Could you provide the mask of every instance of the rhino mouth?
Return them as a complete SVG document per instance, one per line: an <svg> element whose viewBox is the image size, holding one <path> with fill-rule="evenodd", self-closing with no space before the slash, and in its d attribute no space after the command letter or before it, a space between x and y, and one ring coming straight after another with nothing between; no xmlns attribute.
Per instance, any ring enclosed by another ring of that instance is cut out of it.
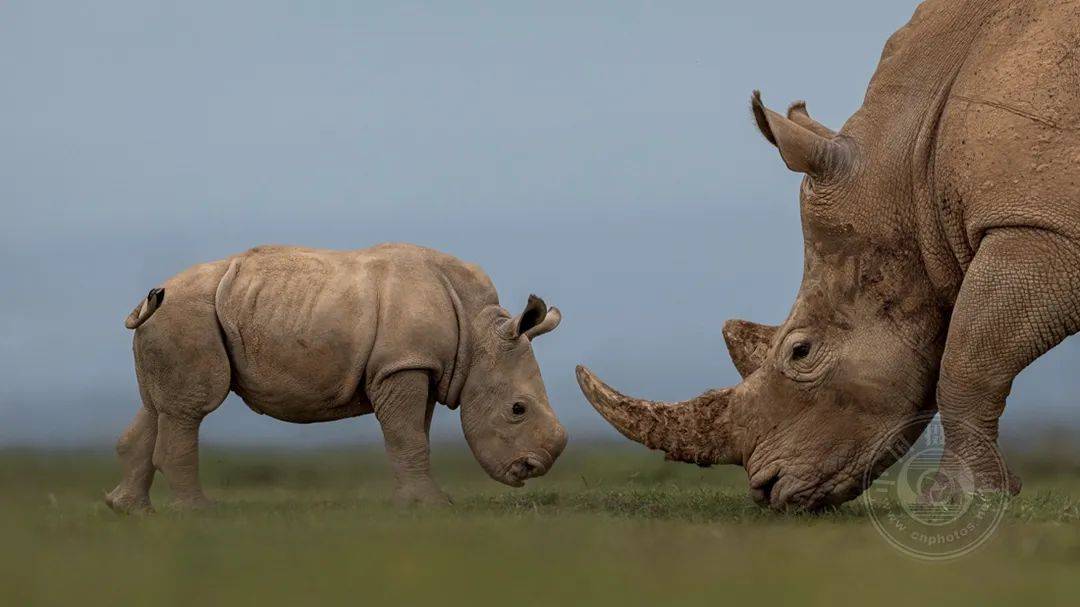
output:
<svg viewBox="0 0 1080 607"><path fill-rule="evenodd" d="M752 475L750 483L750 495L759 506L779 511L790 509L813 512L819 511L848 501L859 495L864 489L861 479L839 473L822 480L810 481L790 475L785 475L783 471L775 468Z"/></svg>
<svg viewBox="0 0 1080 607"><path fill-rule="evenodd" d="M769 478L759 485L751 487L751 495L755 502L764 507L779 511L790 509L806 511L817 511L829 505L829 500L824 499L828 496L821 494L819 489L820 485L803 481L790 476L784 476L777 474Z"/></svg>
<svg viewBox="0 0 1080 607"><path fill-rule="evenodd" d="M750 488L751 497L759 506L768 507L771 505L772 496L775 486L779 480L779 474L766 477L762 481L752 482Z"/></svg>
<svg viewBox="0 0 1080 607"><path fill-rule="evenodd" d="M501 476L501 480L506 484L515 487L520 487L524 485L526 480L544 475L547 471L549 467L537 455L528 455L513 460L506 468Z"/></svg>

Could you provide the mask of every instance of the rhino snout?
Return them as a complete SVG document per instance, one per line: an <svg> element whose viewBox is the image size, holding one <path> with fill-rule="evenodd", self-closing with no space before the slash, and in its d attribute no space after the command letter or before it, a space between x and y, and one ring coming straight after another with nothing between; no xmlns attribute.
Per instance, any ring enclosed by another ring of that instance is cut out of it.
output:
<svg viewBox="0 0 1080 607"><path fill-rule="evenodd" d="M807 511L818 511L828 507L838 505L856 497L864 490L859 477L853 477L840 472L825 478L811 481L784 474L783 470L774 467L760 472L751 477L750 486L750 496L761 507L782 511L790 508Z"/></svg>
<svg viewBox="0 0 1080 607"><path fill-rule="evenodd" d="M552 462L563 452L568 441L568 436L566 430L560 423L556 422L556 425L553 442L553 447L548 451Z"/></svg>
<svg viewBox="0 0 1080 607"><path fill-rule="evenodd" d="M523 481L530 478L541 476L546 473L549 466L542 462L540 458L532 455L515 460L510 467L510 474L516 481Z"/></svg>
<svg viewBox="0 0 1080 607"><path fill-rule="evenodd" d="M507 468L505 475L507 484L514 486L523 486L525 480L542 476L548 472L567 444L567 433L560 423L555 429L550 445L536 452L529 453L513 460Z"/></svg>

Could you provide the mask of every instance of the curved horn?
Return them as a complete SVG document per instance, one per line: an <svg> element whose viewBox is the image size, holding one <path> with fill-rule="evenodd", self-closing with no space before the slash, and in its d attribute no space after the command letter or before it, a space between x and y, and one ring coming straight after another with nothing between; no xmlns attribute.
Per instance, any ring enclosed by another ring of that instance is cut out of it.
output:
<svg viewBox="0 0 1080 607"><path fill-rule="evenodd" d="M713 390L693 399L675 403L665 403L642 400L623 395L601 381L588 369L579 365L576 370L577 379L582 392L597 411L623 435L650 448L665 451L667 459L692 463L704 466L738 462L734 447L729 439L727 407L731 389Z"/></svg>
<svg viewBox="0 0 1080 607"><path fill-rule="evenodd" d="M541 322L526 330L523 334L527 339L532 340L539 336L552 331L559 325L562 319L562 315L558 308L554 307L550 307Z"/></svg>

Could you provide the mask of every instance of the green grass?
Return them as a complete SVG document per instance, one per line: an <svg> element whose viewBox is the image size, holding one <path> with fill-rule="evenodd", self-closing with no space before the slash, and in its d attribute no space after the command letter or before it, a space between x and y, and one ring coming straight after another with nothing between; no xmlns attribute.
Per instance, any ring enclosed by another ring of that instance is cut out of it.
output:
<svg viewBox="0 0 1080 607"><path fill-rule="evenodd" d="M746 497L745 475L737 468L703 470L666 461L637 447L571 446L551 473L522 490L509 489L487 479L467 454L451 446L436 448L436 474L457 504L448 510L397 512L388 503L390 485L385 458L379 450L303 453L205 450L202 470L207 491L221 505L198 514L172 511L160 477L153 493L159 513L146 517L120 517L107 510L100 496L115 484L119 472L112 456L104 453L0 453L0 605L335 605L416 604L609 605L848 604L958 605L1074 604L1080 594L1080 468L1030 464L1017 466L1027 484L1023 497L1013 502L996 536L975 553L949 563L924 563L898 553L876 533L859 501L818 515L772 513L760 510Z"/></svg>

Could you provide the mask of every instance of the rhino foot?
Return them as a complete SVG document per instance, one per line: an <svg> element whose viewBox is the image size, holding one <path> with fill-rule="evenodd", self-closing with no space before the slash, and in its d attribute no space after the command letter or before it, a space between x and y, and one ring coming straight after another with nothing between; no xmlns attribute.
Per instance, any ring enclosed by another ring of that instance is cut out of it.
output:
<svg viewBox="0 0 1080 607"><path fill-rule="evenodd" d="M1010 470L1008 471L1009 483L1008 491L1010 495L1015 496L1020 494L1023 484L1021 478Z"/></svg>
<svg viewBox="0 0 1080 607"><path fill-rule="evenodd" d="M210 509L218 504L214 501L202 495L197 496L178 498L171 503L171 507L176 510L189 511L194 511Z"/></svg>
<svg viewBox="0 0 1080 607"><path fill-rule="evenodd" d="M920 501L924 503L947 503L960 501L961 494L998 494L1012 496L1020 495L1022 480L1006 466L1002 468L1002 463L991 462L983 466L984 470L958 463L959 459L948 453L942 459L940 470L934 475L932 482L925 487L920 496Z"/></svg>
<svg viewBox="0 0 1080 607"><path fill-rule="evenodd" d="M104 500L108 507L113 511L119 514L152 514L154 511L150 501L149 496L144 495L140 496L125 492L121 486L117 486L114 490L106 494Z"/></svg>
<svg viewBox="0 0 1080 607"><path fill-rule="evenodd" d="M395 489L393 500L395 505L399 507L410 507L414 506L429 507L446 507L452 505L453 501L447 494L437 487L433 486L406 486Z"/></svg>

